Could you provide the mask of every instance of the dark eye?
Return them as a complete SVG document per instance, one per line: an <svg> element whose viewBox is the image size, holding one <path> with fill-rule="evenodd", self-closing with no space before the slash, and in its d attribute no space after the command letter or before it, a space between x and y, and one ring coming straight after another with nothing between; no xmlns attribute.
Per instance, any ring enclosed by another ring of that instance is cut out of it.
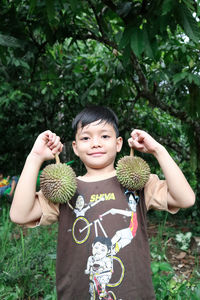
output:
<svg viewBox="0 0 200 300"><path fill-rule="evenodd" d="M89 139L89 137L82 137L81 140L85 141Z"/></svg>
<svg viewBox="0 0 200 300"><path fill-rule="evenodd" d="M108 139L110 137L107 135L103 135L103 137L102 135L103 139Z"/></svg>

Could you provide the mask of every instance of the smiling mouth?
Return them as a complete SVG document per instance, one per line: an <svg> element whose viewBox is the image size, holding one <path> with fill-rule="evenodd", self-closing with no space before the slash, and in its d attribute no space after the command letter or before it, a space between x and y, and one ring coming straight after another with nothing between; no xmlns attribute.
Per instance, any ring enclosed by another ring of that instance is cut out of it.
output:
<svg viewBox="0 0 200 300"><path fill-rule="evenodd" d="M101 156L105 154L105 152L94 152L96 153L92 153L88 154L91 156L95 156L96 157Z"/></svg>

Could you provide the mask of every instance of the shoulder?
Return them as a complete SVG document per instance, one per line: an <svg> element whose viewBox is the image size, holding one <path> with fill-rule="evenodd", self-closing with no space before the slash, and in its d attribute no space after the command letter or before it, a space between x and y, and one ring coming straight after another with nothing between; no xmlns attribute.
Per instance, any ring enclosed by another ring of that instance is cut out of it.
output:
<svg viewBox="0 0 200 300"><path fill-rule="evenodd" d="M159 177L155 174L150 174L149 180L147 182L145 186L145 189L152 185L153 185L160 181Z"/></svg>

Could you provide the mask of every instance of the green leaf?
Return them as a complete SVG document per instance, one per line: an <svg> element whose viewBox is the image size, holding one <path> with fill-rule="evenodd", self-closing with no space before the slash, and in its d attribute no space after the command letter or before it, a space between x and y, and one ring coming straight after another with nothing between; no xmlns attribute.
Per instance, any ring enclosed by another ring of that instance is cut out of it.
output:
<svg viewBox="0 0 200 300"><path fill-rule="evenodd" d="M159 269L159 263L157 262L152 262L151 265L151 269L153 274L154 274L158 273Z"/></svg>
<svg viewBox="0 0 200 300"><path fill-rule="evenodd" d="M133 28L131 27L126 27L124 31L121 39L119 45L119 49L121 49L125 48L128 44L130 44L132 33Z"/></svg>
<svg viewBox="0 0 200 300"><path fill-rule="evenodd" d="M135 28L133 28L131 38L131 48L136 55L136 56L140 57L141 54L144 50L144 38L143 31L139 29Z"/></svg>
<svg viewBox="0 0 200 300"><path fill-rule="evenodd" d="M22 66L28 70L30 70L30 67L28 63L24 61L21 61L21 66Z"/></svg>
<svg viewBox="0 0 200 300"><path fill-rule="evenodd" d="M200 34L199 30L198 25L190 10L183 4L180 4L177 8L177 14L180 20L180 22L184 29L187 36L195 42L198 42L200 38Z"/></svg>
<svg viewBox="0 0 200 300"><path fill-rule="evenodd" d="M30 3L29 9L29 13L32 14L35 9L37 2L37 0L31 0Z"/></svg>
<svg viewBox="0 0 200 300"><path fill-rule="evenodd" d="M0 33L0 45L4 46L9 47L17 48L24 47L24 43L20 41L21 40L15 38L12 36L5 35Z"/></svg>
<svg viewBox="0 0 200 300"><path fill-rule="evenodd" d="M192 81L198 86L200 86L200 76L195 74L191 74L192 78Z"/></svg>
<svg viewBox="0 0 200 300"><path fill-rule="evenodd" d="M47 87L45 87L41 90L41 94L44 94L42 95L46 94L47 90Z"/></svg>
<svg viewBox="0 0 200 300"><path fill-rule="evenodd" d="M3 50L5 49L2 47L0 47L0 59L3 65L7 65L5 64L7 63L6 56Z"/></svg>
<svg viewBox="0 0 200 300"><path fill-rule="evenodd" d="M194 11L194 5L193 7L194 1L192 0L183 0L184 3L188 8L189 9L192 11Z"/></svg>
<svg viewBox="0 0 200 300"><path fill-rule="evenodd" d="M200 16L200 0L195 1L197 2L197 16Z"/></svg>
<svg viewBox="0 0 200 300"><path fill-rule="evenodd" d="M122 4L121 4L118 10L117 9L117 13L120 15L118 16L125 17L129 14L129 13L132 7L132 2L126 2Z"/></svg>
<svg viewBox="0 0 200 300"><path fill-rule="evenodd" d="M54 0L46 0L46 8L48 20L50 25L52 25L54 22L55 11L54 4Z"/></svg>
<svg viewBox="0 0 200 300"><path fill-rule="evenodd" d="M130 60L131 50L130 46L128 44L124 50L123 55L123 63L126 67L127 66Z"/></svg>
<svg viewBox="0 0 200 300"><path fill-rule="evenodd" d="M153 59L154 57L153 51L150 41L148 32L146 26L144 26L143 32L144 36L145 52L147 56Z"/></svg>
<svg viewBox="0 0 200 300"><path fill-rule="evenodd" d="M194 299L197 299L195 300L200 299L200 284L195 288L194 292L194 296L197 297Z"/></svg>
<svg viewBox="0 0 200 300"><path fill-rule="evenodd" d="M162 15L166 15L169 11L170 12L173 6L173 0L164 0L163 4L162 5Z"/></svg>
<svg viewBox="0 0 200 300"><path fill-rule="evenodd" d="M159 265L161 271L172 271L173 269L169 263L165 262L161 262Z"/></svg>
<svg viewBox="0 0 200 300"><path fill-rule="evenodd" d="M178 73L173 76L173 80L174 84L176 84L187 77L188 75L188 73L186 72L180 72L182 73Z"/></svg>
<svg viewBox="0 0 200 300"><path fill-rule="evenodd" d="M159 269L160 262L159 264L159 262L155 262L155 261L151 263L151 269L153 274L154 274L158 273Z"/></svg>
<svg viewBox="0 0 200 300"><path fill-rule="evenodd" d="M71 8L73 12L76 12L78 7L78 1L76 0L69 0Z"/></svg>

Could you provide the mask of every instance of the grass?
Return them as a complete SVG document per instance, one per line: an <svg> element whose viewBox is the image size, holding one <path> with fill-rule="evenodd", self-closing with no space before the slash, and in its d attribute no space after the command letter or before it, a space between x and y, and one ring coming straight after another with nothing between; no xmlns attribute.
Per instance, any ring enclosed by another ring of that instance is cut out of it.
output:
<svg viewBox="0 0 200 300"><path fill-rule="evenodd" d="M168 213L161 213L161 221L156 220L157 226L156 234L150 235L150 249L152 262L151 264L153 284L156 294L156 300L200 300L200 277L199 254L192 252L189 247L184 249L186 256L182 261L178 260L178 254L183 253L182 246L177 240L176 236L184 229L188 230L195 235L198 234L197 229L198 226L194 226L193 222L184 223L183 218L176 219L175 224L173 219L167 223ZM195 262L191 270L190 266L186 265L190 263L187 257L191 258L192 257ZM188 268L185 267L186 271L182 271L182 266L189 267L190 271L188 274ZM175 259L170 259L170 252L172 252ZM155 218L149 222L155 222ZM157 218L160 214L156 214Z"/></svg>
<svg viewBox="0 0 200 300"><path fill-rule="evenodd" d="M8 213L8 209L5 207L1 210L0 237L1 248L0 261L0 291L1 299L9 300L24 299L37 299L56 300L55 279L55 266L56 250L57 228L57 224L55 224L50 227L44 227L32 229L25 229L10 222Z"/></svg>
<svg viewBox="0 0 200 300"><path fill-rule="evenodd" d="M56 223L51 226L29 229L25 229L10 222L9 217L9 207L4 205L0 212L0 242L1 246L0 261L0 294L2 300L23 300L27 299L34 300L56 300L55 279L55 270L56 248L57 233L58 227ZM188 278L176 273L172 264L171 264L167 254L169 246L169 241L174 241L173 247L177 247L177 252L179 245L175 243L175 235L180 232L180 228L169 226L167 219L167 214L162 214L161 218L156 217L156 232L150 236L150 246L152 262L152 277L157 299L162 300L178 300L182 299L195 300L200 299L200 286L199 282L200 276L198 261L198 256L192 272ZM150 224L155 221L150 220Z"/></svg>

